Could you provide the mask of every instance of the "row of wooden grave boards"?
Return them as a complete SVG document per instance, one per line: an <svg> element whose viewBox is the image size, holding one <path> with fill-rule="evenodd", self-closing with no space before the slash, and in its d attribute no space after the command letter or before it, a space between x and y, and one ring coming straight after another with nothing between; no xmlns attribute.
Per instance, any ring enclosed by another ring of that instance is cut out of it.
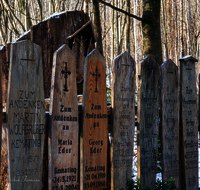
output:
<svg viewBox="0 0 200 190"><path fill-rule="evenodd" d="M48 142L49 161L48 188L54 190L94 189L99 190L108 186L107 173L108 142L107 121L106 76L105 61L96 49L86 57L85 66L83 101L82 108L83 114L81 131L79 131L78 107L76 89L76 69L75 60L72 52L67 45L63 45L55 52L52 73L49 119L49 127L45 125L45 112L43 82L42 59L40 46L26 40L12 44L7 104L7 119L9 178L10 190L41 189L42 185L42 169L44 145L44 134L49 133ZM139 63L138 76L138 140L137 146L138 158L138 176L142 181L144 186L148 185L153 186L156 178L158 131L159 116L158 112L161 101L162 155L162 161L163 179L167 180L171 177L176 178L176 183L181 189L192 190L198 189L198 133L197 98L195 72L195 65L196 59L190 56L180 59L180 100L179 102L178 68L170 59L160 66L148 55L144 60ZM135 119L135 83L136 65L134 59L125 51L113 60L112 113L113 122L111 144L111 189L116 190L120 188L125 188L127 180L132 177L133 142ZM159 92L159 84L161 92Z"/></svg>

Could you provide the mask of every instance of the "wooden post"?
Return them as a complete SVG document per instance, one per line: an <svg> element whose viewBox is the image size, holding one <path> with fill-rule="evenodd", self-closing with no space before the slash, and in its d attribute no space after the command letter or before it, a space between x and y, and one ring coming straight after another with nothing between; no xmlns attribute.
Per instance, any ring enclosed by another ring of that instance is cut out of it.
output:
<svg viewBox="0 0 200 190"><path fill-rule="evenodd" d="M9 73L8 93L6 110L7 116L8 153L9 185L11 190L25 189L34 190L42 188L42 170L44 138L46 132L45 123L45 107L44 96L42 62L41 48L30 41L25 40L17 43L13 43L11 49L11 63Z"/></svg>
<svg viewBox="0 0 200 190"><path fill-rule="evenodd" d="M138 139L137 145L138 173L138 178L140 178L142 182L142 186L150 186L154 187L156 179L157 159L157 155L158 133L158 119L159 97L159 87L158 89L159 81L159 66L154 60L151 56L148 56L140 62L138 66L139 71L138 72L138 90L139 88L138 97L138 115L137 120L138 118L138 129L137 133L138 135L137 139Z"/></svg>
<svg viewBox="0 0 200 190"><path fill-rule="evenodd" d="M111 158L112 162L111 177L111 190L120 189L126 189L126 184L128 180L132 178L132 173L133 151L134 139L135 117L135 81L136 65L134 60L127 52L123 52L122 54L117 57L113 60L113 73L112 96L112 111L113 119L112 138L113 136L112 143L112 154Z"/></svg>
<svg viewBox="0 0 200 190"><path fill-rule="evenodd" d="M160 66L160 78L161 86L160 84L161 92L161 137L162 149L161 153L162 157L162 179L168 181L172 176L175 180L176 186L179 187L179 104L178 81L178 68L173 61L169 59Z"/></svg>
<svg viewBox="0 0 200 190"><path fill-rule="evenodd" d="M1 136L0 141L0 146L1 150L3 149L1 148L2 146L2 84L1 80L2 76L2 60L0 57L0 138ZM0 150L0 164L1 162L1 152ZM0 170L0 174L1 174L3 174L1 172L1 168ZM1 180L2 179L2 175L1 176ZM0 55L1 57L1 52Z"/></svg>
<svg viewBox="0 0 200 190"><path fill-rule="evenodd" d="M194 190L198 189L198 132L198 124L197 101L196 79L195 64L198 60L191 56L187 56L180 59L180 101L181 99L180 108L180 152L181 164L180 168L182 176L181 177L181 184L180 188L184 190Z"/></svg>
<svg viewBox="0 0 200 190"><path fill-rule="evenodd" d="M100 53L96 50L94 50L86 57L85 68L84 82L83 101L83 127L81 133L81 157L80 159L81 163L80 170L81 168L80 183L80 189L88 189L101 190L106 187L107 183L106 177L107 165L107 142L108 137L107 122L107 112L106 89L106 70L104 60Z"/></svg>
<svg viewBox="0 0 200 190"><path fill-rule="evenodd" d="M78 104L77 100L76 77L76 67L74 55L67 45L62 45L54 54L54 60L52 74L51 90L50 105L50 112L49 110L50 118L49 122L50 126L49 151L49 189L78 189L77 184L78 186L78 135L79 131L78 126Z"/></svg>

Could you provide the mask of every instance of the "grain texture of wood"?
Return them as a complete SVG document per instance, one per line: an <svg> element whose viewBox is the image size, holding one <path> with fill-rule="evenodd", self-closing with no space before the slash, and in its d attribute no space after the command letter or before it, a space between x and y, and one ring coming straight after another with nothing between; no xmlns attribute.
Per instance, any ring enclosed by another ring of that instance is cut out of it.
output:
<svg viewBox="0 0 200 190"><path fill-rule="evenodd" d="M175 180L176 186L179 187L179 102L178 79L178 68L173 61L169 59L160 66L160 71L161 105L161 136L162 152L161 150L162 156L162 179L168 181L169 181L172 176Z"/></svg>
<svg viewBox="0 0 200 190"><path fill-rule="evenodd" d="M78 104L77 100L76 79L76 69L75 58L73 53L67 45L62 45L54 54L54 60L52 72L52 76L50 104L50 109L49 113L50 117L49 126L50 133L49 144L49 189L78 189L78 142L79 137L78 118Z"/></svg>
<svg viewBox="0 0 200 190"><path fill-rule="evenodd" d="M80 157L81 164L80 168L81 170L80 181L80 185L81 189L87 189L102 190L107 184L106 174L107 172L107 145L108 141L107 120L107 111L106 88L106 73L104 59L97 50L93 50L86 58L85 65L84 87L83 96L83 127L81 133L81 159Z"/></svg>
<svg viewBox="0 0 200 190"><path fill-rule="evenodd" d="M2 82L1 80L2 86L2 102L4 102L5 104L7 97L7 93L8 81L8 77L10 61L10 53L11 43L7 43L0 51L0 55L1 67L1 78Z"/></svg>
<svg viewBox="0 0 200 190"><path fill-rule="evenodd" d="M194 190L198 189L198 121L197 100L196 79L195 64L198 60L191 56L187 56L180 59L180 102L181 100L180 107L180 152L181 164L180 168L181 172L181 184L180 188L184 190Z"/></svg>
<svg viewBox="0 0 200 190"><path fill-rule="evenodd" d="M138 97L138 112L137 110L138 115L137 120L138 120L137 141L138 139L137 146L137 154L138 166L137 177L140 178L142 182L142 186L148 186L154 187L156 179L157 159L157 154L158 132L158 121L159 99L159 66L152 57L148 56L140 62L138 66L138 90L139 88Z"/></svg>
<svg viewBox="0 0 200 190"><path fill-rule="evenodd" d="M112 93L112 114L113 118L112 133L112 138L111 143L112 151L111 161L112 159L111 167L112 165L111 174L111 190L120 189L126 189L126 184L128 180L132 178L132 173L133 151L134 140L135 118L135 82L136 64L134 60L127 52L123 52L123 53L116 57L113 61L113 71L112 69L113 74Z"/></svg>
<svg viewBox="0 0 200 190"><path fill-rule="evenodd" d="M58 14L50 17L41 22L36 25L32 26L31 29L18 39L15 41L29 40L36 44L40 46L42 50L42 62L43 66L44 84L45 98L49 98L51 89L51 80L53 60L53 55L56 50L64 44L66 44L72 49L74 38L65 39L75 33L79 29L90 20L88 14L86 14L82 11L65 11ZM5 59L9 53L9 47L5 46L0 52L4 53L4 58L2 63L2 67L7 69L2 69L2 75L4 80L2 82L3 87L3 91L7 92L7 83L8 77L7 79L9 69L10 61L9 59ZM85 27L83 32L79 32L82 36L84 41L86 39L88 40L84 42L84 47L93 48L92 44L96 43L95 42L94 34L92 28L91 24L89 24ZM3 102L7 102L6 100L6 96L3 96ZM44 172L43 172L46 176L48 175Z"/></svg>
<svg viewBox="0 0 200 190"><path fill-rule="evenodd" d="M11 44L11 56L10 60L11 62L9 74L7 105L7 123L8 153L9 183L10 189L15 190L31 190L42 189L42 177L44 142L44 137L46 132L45 123L45 103L44 98L43 75L42 62L41 47L27 40Z"/></svg>
<svg viewBox="0 0 200 190"><path fill-rule="evenodd" d="M2 84L1 79L0 82L0 138L1 136L0 141L0 147L2 151L2 120L3 108L2 104L3 106L2 101ZM0 80L2 77L1 76L1 71L2 69L1 64L2 66L1 57L0 59ZM1 162L1 150L0 152L0 164ZM0 168L0 173L2 177L2 175L1 170Z"/></svg>

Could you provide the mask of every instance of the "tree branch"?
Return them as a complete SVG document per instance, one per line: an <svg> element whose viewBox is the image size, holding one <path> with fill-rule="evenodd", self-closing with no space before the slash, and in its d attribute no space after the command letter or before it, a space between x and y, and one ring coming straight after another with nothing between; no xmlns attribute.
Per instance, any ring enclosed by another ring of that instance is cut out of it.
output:
<svg viewBox="0 0 200 190"><path fill-rule="evenodd" d="M137 16L129 13L112 5L111 4L106 2L102 0L98 0L99 2L109 7L110 7L115 10L123 13L127 15L140 21L143 21L143 18Z"/></svg>
<svg viewBox="0 0 200 190"><path fill-rule="evenodd" d="M20 25L21 26L23 31L25 32L26 30L24 26L20 20L18 19L14 13L6 0L3 0L7 7L7 10L11 12L12 15Z"/></svg>

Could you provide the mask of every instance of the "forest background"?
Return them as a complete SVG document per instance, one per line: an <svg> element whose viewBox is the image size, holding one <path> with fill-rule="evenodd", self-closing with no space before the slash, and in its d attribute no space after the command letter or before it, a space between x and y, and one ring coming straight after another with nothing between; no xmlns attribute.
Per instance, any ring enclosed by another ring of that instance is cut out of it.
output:
<svg viewBox="0 0 200 190"><path fill-rule="evenodd" d="M0 0L0 45L2 46L9 42L12 42L30 29L31 26L37 24L54 13L69 10L83 10L88 13L95 26L97 39L97 47L104 56L106 61L108 88L110 88L112 80L112 59L124 51L126 51L131 54L131 55L138 64L146 55L151 55L158 63L160 65L169 58L179 66L179 58L189 55L195 56L200 61L200 4L199 0L98 0L13 0ZM197 73L199 73L199 62L197 65Z"/></svg>

